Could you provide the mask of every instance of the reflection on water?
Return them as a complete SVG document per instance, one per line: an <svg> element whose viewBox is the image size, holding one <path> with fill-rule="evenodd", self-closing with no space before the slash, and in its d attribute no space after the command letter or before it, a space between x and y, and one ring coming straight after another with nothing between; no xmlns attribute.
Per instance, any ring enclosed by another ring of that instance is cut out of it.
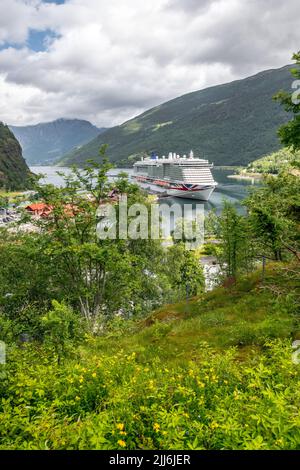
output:
<svg viewBox="0 0 300 470"><path fill-rule="evenodd" d="M162 202L168 205L176 204L185 205L189 205L191 211L199 204L203 205L206 212L210 210L215 209L218 214L221 211L224 199L236 205L237 209L242 212L243 208L241 201L247 196L249 188L253 185L253 181L228 179L227 175L233 174L231 170L227 170L213 169L213 174L215 179L218 183L218 185L211 197L209 201L204 203L200 201L196 201L188 199L169 197L163 198ZM45 175L43 182L53 184L59 186L63 184L63 178L57 174L57 171L68 174L71 170L68 168L46 167L31 167L31 171L34 173L41 173ZM117 175L120 171L130 174L132 173L132 169L125 170L123 169L112 169L109 174L113 177ZM257 186L258 183L254 182Z"/></svg>

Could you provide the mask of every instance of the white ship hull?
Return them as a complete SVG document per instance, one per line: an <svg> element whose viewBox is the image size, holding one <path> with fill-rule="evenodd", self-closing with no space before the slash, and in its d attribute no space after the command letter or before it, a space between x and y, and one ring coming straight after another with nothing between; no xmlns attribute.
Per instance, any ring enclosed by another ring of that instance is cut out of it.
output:
<svg viewBox="0 0 300 470"><path fill-rule="evenodd" d="M167 190L167 194L174 197L179 197L187 199L192 199L204 201L208 201L210 198L215 188L216 187L212 187L210 188L199 190L193 190L185 191L174 189L169 189Z"/></svg>
<svg viewBox="0 0 300 470"><path fill-rule="evenodd" d="M170 196L204 201L208 201L217 184L214 180L211 170L212 166L207 160L194 158L192 151L189 158L170 153L168 158L155 156L143 159L134 164L134 177L141 185L148 184L157 188L157 192L163 192Z"/></svg>

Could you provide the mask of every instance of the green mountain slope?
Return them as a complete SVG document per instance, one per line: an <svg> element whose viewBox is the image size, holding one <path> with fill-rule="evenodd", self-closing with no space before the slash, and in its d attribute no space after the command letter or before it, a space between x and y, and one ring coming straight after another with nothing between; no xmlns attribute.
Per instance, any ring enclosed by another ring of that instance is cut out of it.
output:
<svg viewBox="0 0 300 470"><path fill-rule="evenodd" d="M17 138L22 146L24 157L29 165L47 164L51 164L71 150L88 142L106 130L105 128L100 129L96 127L89 122L84 120L74 119L59 119L51 122L28 126L10 126L10 128Z"/></svg>
<svg viewBox="0 0 300 470"><path fill-rule="evenodd" d="M13 190L25 188L29 170L28 166L22 156L22 150L19 143L7 126L0 122L0 188L12 189Z"/></svg>
<svg viewBox="0 0 300 470"><path fill-rule="evenodd" d="M291 170L295 168L300 168L300 151L294 152L286 148L280 150L269 155L265 156L250 163L243 171L247 173L276 174L283 170Z"/></svg>
<svg viewBox="0 0 300 470"><path fill-rule="evenodd" d="M289 120L285 111L271 97L281 89L291 90L290 65L280 69L265 71L249 78L187 94L158 106L123 124L110 129L83 147L67 155L60 164L66 165L75 164L83 165L87 158L97 158L99 147L104 143L109 144L108 154L111 160L125 166L132 162L139 154L155 151L159 154L167 154L171 151L179 153L188 153L192 147L196 154L209 159L218 165L244 165L255 159L280 147L276 132L280 125Z"/></svg>

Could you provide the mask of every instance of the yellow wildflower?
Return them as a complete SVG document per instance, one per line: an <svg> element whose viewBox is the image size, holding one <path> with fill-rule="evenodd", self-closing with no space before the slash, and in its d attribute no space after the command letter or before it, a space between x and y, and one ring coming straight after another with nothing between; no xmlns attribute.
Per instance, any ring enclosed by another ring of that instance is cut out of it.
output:
<svg viewBox="0 0 300 470"><path fill-rule="evenodd" d="M125 441L123 440L118 440L118 445L121 447L125 447L126 445Z"/></svg>
<svg viewBox="0 0 300 470"><path fill-rule="evenodd" d="M154 423L153 428L156 432L158 432L160 428L160 425L158 423Z"/></svg>
<svg viewBox="0 0 300 470"><path fill-rule="evenodd" d="M119 423L116 425L117 429L119 429L121 431L125 430L124 429L124 424L123 423Z"/></svg>
<svg viewBox="0 0 300 470"><path fill-rule="evenodd" d="M219 427L219 424L217 422L213 421L210 425L211 428L214 429L215 429Z"/></svg>
<svg viewBox="0 0 300 470"><path fill-rule="evenodd" d="M93 371L92 376L94 379L97 375L97 373L95 372L94 373Z"/></svg>

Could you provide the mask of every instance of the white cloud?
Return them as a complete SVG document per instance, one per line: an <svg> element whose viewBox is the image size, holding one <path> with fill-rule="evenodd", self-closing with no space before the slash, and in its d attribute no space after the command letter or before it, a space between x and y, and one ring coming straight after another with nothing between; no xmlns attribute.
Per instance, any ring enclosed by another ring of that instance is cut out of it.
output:
<svg viewBox="0 0 300 470"><path fill-rule="evenodd" d="M69 0L63 5L43 3L39 0L0 0L0 43L18 43L18 48L13 47L0 51L0 91L1 107L0 118L12 124L25 124L54 119L62 116L88 119L99 125L109 125L120 123L150 107L187 92L246 76L269 67L279 67L289 62L293 51L299 49L300 32L297 23L300 9L298 0L287 0L283 3L278 0L206 0L200 3L193 0L153 0L147 3L136 0ZM42 52L35 52L25 47L30 29L44 30L50 29L60 35Z"/></svg>

